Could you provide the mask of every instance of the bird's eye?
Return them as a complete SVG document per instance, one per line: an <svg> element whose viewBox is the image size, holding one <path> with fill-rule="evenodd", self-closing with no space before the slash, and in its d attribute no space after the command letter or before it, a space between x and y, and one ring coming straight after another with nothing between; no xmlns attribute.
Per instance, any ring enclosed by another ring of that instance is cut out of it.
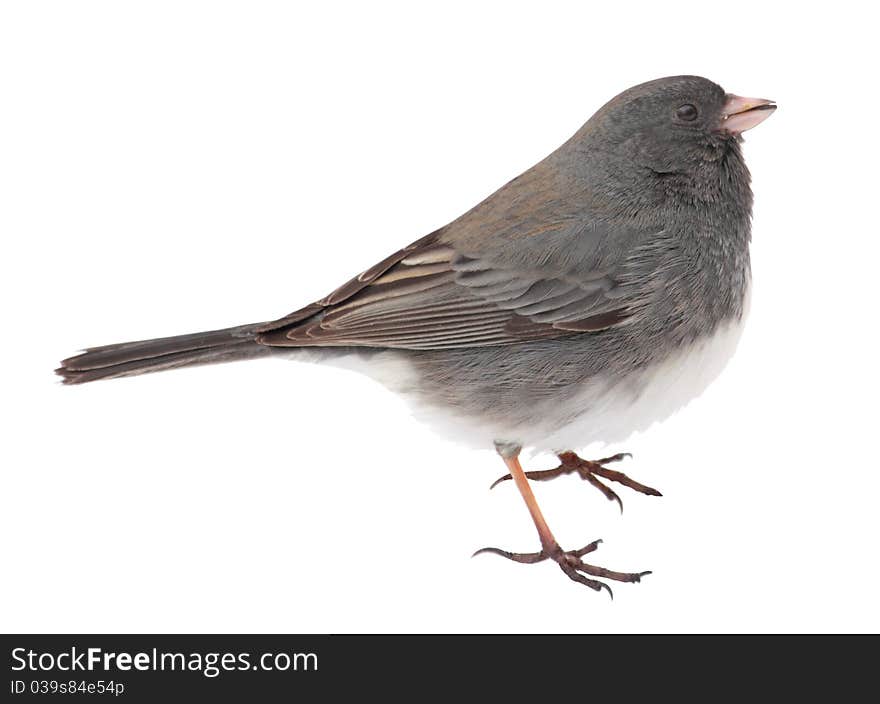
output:
<svg viewBox="0 0 880 704"><path fill-rule="evenodd" d="M698 110L693 104L683 104L676 111L676 117L681 120L690 122L696 119L698 115Z"/></svg>

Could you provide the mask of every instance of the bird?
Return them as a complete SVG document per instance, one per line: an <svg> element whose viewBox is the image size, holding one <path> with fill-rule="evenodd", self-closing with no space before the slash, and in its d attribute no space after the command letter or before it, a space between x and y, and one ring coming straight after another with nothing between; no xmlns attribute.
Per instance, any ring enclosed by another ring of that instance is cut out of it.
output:
<svg viewBox="0 0 880 704"><path fill-rule="evenodd" d="M612 592L609 582L638 582L650 571L619 572L583 561L600 546L600 539L573 551L559 546L529 484L573 473L622 506L609 481L650 496L661 493L608 466L630 456L625 452L593 461L581 458L574 449L596 443L618 443L664 419L701 394L733 355L749 308L752 190L742 151L742 133L764 121L777 107L773 100L740 97L697 75L658 78L629 88L606 103L560 147L450 223L400 249L316 301L276 319L219 330L89 348L63 361L56 371L68 385L210 363L279 356L356 368L402 396L416 415L441 433L475 447L495 448L508 472L495 483L513 480L537 529L541 550L519 553L492 547L477 550L528 565L552 559L568 578L593 590ZM519 458L523 450L554 453L560 462L556 468L525 472Z"/></svg>

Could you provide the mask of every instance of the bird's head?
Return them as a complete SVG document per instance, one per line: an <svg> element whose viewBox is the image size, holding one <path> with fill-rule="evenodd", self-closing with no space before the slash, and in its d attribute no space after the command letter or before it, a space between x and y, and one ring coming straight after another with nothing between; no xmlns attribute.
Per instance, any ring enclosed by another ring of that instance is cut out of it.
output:
<svg viewBox="0 0 880 704"><path fill-rule="evenodd" d="M677 76L658 79L630 88L611 100L597 112L580 133L589 149L618 155L633 165L659 173L687 173L723 158L740 139L742 132L755 127L775 111L776 105L772 100L741 97L727 93L717 84L697 76Z"/></svg>

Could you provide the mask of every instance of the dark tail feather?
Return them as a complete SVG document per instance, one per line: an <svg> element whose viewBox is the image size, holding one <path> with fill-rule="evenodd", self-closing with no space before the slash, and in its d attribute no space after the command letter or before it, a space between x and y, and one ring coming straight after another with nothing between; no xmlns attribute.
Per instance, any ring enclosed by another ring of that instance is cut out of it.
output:
<svg viewBox="0 0 880 704"><path fill-rule="evenodd" d="M77 384L96 380L141 374L186 366L238 360L272 354L273 349L255 342L256 332L264 323L260 323L219 330L142 341L121 343L87 349L83 353L64 360L56 371L65 384Z"/></svg>

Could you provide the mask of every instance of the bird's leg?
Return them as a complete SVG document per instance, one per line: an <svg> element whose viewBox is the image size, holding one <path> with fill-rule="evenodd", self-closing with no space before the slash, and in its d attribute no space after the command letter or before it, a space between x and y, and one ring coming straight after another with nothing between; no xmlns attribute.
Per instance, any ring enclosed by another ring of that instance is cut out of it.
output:
<svg viewBox="0 0 880 704"><path fill-rule="evenodd" d="M640 493L655 496L663 496L659 491L629 478L626 474L607 468L606 464L617 462L632 456L628 453L621 453L594 461L584 460L571 450L557 454L561 464L555 469L526 472L524 476L537 481L545 481L568 474L575 473L602 492L610 500L617 501L622 512L623 507L620 496L598 478L601 477L621 484ZM490 490L502 482L512 479L512 474L508 474L499 478L491 485Z"/></svg>
<svg viewBox="0 0 880 704"><path fill-rule="evenodd" d="M585 555L596 550L602 540L597 540L578 550L564 551L559 545L552 533L542 513L518 459L520 449L518 446L497 444L496 448L510 471L510 475L521 494L530 513L539 535L542 549L536 553L515 553L491 547L478 550L474 555L486 553L496 554L516 562L531 564L550 559L554 560L569 578L596 591L604 589L613 597L613 593L607 584L591 577L595 577L624 582L639 582L641 578L651 572L629 573L617 572L585 563L580 559Z"/></svg>

